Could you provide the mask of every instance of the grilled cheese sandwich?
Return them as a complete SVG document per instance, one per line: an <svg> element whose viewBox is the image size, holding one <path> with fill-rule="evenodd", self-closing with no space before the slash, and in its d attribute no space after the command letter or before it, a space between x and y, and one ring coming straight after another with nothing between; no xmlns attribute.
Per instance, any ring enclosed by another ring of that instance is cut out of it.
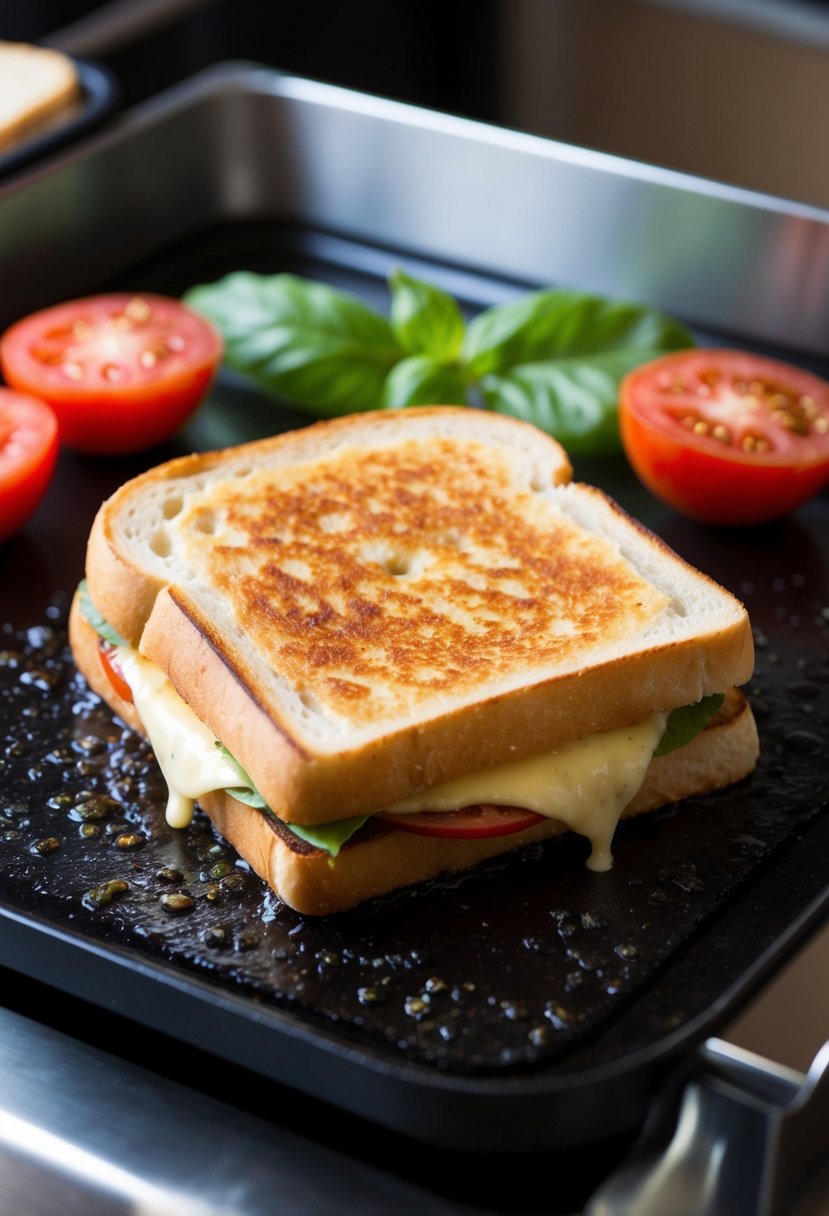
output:
<svg viewBox="0 0 829 1216"><path fill-rule="evenodd" d="M410 882L569 827L589 837L594 868L610 865L610 841L621 811L647 803L648 774L672 760L652 760L670 714L749 678L753 656L747 618L737 601L677 558L594 489L569 485L570 465L559 446L527 425L474 411L434 408L349 418L237 449L177 460L129 483L102 507L91 536L87 567L90 602L121 636L115 658L135 704L127 709L93 657L96 635L78 607L73 613L72 640L79 665L95 688L148 734L171 789L168 817L181 826L195 797L264 878L300 911L328 912ZM442 838L438 819L479 804L523 808L532 820L513 834ZM740 751L716 785L743 776L756 762L756 734L747 705L733 703L720 729L742 720ZM427 842L396 828L421 823L426 813ZM401 864L377 865L378 839ZM315 862L324 853L327 870L340 870L334 881Z"/></svg>

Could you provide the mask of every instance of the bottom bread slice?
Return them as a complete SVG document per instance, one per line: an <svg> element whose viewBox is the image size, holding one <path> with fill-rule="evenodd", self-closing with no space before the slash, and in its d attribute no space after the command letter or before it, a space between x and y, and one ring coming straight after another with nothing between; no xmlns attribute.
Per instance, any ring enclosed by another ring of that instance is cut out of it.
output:
<svg viewBox="0 0 829 1216"><path fill-rule="evenodd" d="M370 821L344 846L336 859L300 839L274 817L240 802L225 791L217 791L198 800L217 829L285 903L305 915L324 915L349 909L370 898L448 873L463 870L500 854L562 834L568 829L553 819L509 836L467 840L422 836ZM653 810L691 796L710 793L742 779L754 769L760 749L756 726L749 704L738 689L730 689L722 707L708 727L682 748L652 759L642 787L623 812L622 818ZM134 707L120 698L104 674L99 661L97 635L80 614L75 603L70 619L70 638L77 665L95 692L133 729L143 730Z"/></svg>
<svg viewBox="0 0 829 1216"><path fill-rule="evenodd" d="M199 800L216 827L285 903L305 915L324 915L348 909L368 899L418 882L465 869L508 851L562 834L566 826L552 819L513 835L469 840L422 836L371 821L343 847L337 859L301 840L275 818L244 805L222 790ZM652 760L642 788L622 813L623 818L654 810L691 796L711 793L746 777L755 767L760 747L755 722L748 702L738 689L731 689L713 722L686 746Z"/></svg>

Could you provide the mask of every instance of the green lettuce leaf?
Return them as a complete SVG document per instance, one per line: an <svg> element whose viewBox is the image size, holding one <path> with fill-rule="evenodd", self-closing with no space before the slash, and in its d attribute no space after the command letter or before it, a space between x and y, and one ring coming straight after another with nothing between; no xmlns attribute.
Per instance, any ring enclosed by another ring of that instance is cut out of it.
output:
<svg viewBox="0 0 829 1216"><path fill-rule="evenodd" d="M128 644L114 627L110 625L100 613L94 604L89 593L87 583L85 579L80 582L78 589L80 611L86 620L103 640L114 646L128 646Z"/></svg>
<svg viewBox="0 0 829 1216"><path fill-rule="evenodd" d="M296 836L336 858L342 846L366 821L368 817L364 815L324 824L309 826L293 824L280 820L281 825L290 830ZM225 758L239 774L240 786L228 788L227 792L233 797L249 806L263 811L273 818L276 817L258 791L242 766L225 746L217 741L216 746Z"/></svg>
<svg viewBox="0 0 829 1216"><path fill-rule="evenodd" d="M328 823L310 826L282 823L285 827L289 828L294 834L312 845L329 853L332 857L336 858L343 844L360 829L370 816L364 815Z"/></svg>
<svg viewBox="0 0 829 1216"><path fill-rule="evenodd" d="M660 742L654 752L655 757L664 755L685 745L704 729L723 704L725 694L713 694L702 698L697 704L674 709L668 716L665 731Z"/></svg>

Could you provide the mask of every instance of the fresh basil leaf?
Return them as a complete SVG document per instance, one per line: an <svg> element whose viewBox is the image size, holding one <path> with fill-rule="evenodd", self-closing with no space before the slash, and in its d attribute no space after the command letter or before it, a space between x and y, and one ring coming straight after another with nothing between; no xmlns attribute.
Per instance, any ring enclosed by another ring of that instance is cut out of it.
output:
<svg viewBox="0 0 829 1216"><path fill-rule="evenodd" d="M283 826L287 827L297 836L314 846L329 853L331 857L336 858L341 848L363 825L369 817L364 815L341 820L330 823L308 826L282 822Z"/></svg>
<svg viewBox="0 0 829 1216"><path fill-rule="evenodd" d="M479 387L484 401L490 409L531 422L559 440L570 454L597 456L617 451L619 446L617 407L620 380L630 370L660 352L609 351L586 360L572 358L518 365L502 375L487 375Z"/></svg>
<svg viewBox="0 0 829 1216"><path fill-rule="evenodd" d="M368 816L360 816L325 824L305 826L290 823L280 820L281 824L300 838L335 857L344 843L364 824ZM250 777L238 761L224 745L217 740L215 744L224 757L239 774L240 786L227 788L227 792L239 801L249 806L263 811L272 817L276 816L256 789Z"/></svg>
<svg viewBox="0 0 829 1216"><path fill-rule="evenodd" d="M663 736L654 752L654 756L662 756L685 745L704 729L722 706L725 694L713 694L702 698L697 704L675 709L669 714Z"/></svg>
<svg viewBox="0 0 829 1216"><path fill-rule="evenodd" d="M253 808L261 810L269 809L266 802L258 793L255 789L246 787L227 787L226 792L239 801Z"/></svg>
<svg viewBox="0 0 829 1216"><path fill-rule="evenodd" d="M289 275L262 276L247 272L235 272L213 284L192 288L185 296L186 303L209 318L223 335L227 365L246 375L266 391L316 415L329 416L379 407L388 370L404 355L387 320L359 300L326 285Z"/></svg>
<svg viewBox="0 0 829 1216"><path fill-rule="evenodd" d="M250 777L235 757L222 743L217 740L214 745L221 752L223 757L236 771L239 777L240 785L235 787L227 787L227 792L239 801L259 809L268 809L265 801L256 789Z"/></svg>
<svg viewBox="0 0 829 1216"><path fill-rule="evenodd" d="M388 374L383 391L382 403L385 409L426 404L465 404L465 382L462 374L457 368L438 362L424 355L414 355L399 362Z"/></svg>
<svg viewBox="0 0 829 1216"><path fill-rule="evenodd" d="M422 354L440 362L449 362L458 359L465 330L464 320L456 301L444 291L426 282L415 278L397 268L390 277L389 284L392 295L391 314L392 330L401 347L411 354Z"/></svg>
<svg viewBox="0 0 829 1216"><path fill-rule="evenodd" d="M504 373L517 365L578 357L584 359L614 351L639 351L638 363L671 350L693 345L692 336L685 328L663 314L643 306L565 290L544 290L487 310L469 323L462 351L462 357L470 373L477 377Z"/></svg>
<svg viewBox="0 0 829 1216"><path fill-rule="evenodd" d="M79 597L79 607L82 615L103 640L114 646L128 646L128 644L115 628L108 623L95 606L89 593L87 583L85 579L80 582L78 589Z"/></svg>

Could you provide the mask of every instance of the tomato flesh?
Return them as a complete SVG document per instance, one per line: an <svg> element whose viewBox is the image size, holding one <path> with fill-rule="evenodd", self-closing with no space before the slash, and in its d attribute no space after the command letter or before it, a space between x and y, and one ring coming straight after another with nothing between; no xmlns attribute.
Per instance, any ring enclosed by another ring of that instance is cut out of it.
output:
<svg viewBox="0 0 829 1216"><path fill-rule="evenodd" d="M47 401L58 417L61 443L92 454L124 454L153 446L177 431L205 395L222 354L222 340L210 323L175 300L150 294L140 296L119 293L72 301L35 313L14 324L0 339L0 361L8 385Z"/></svg>
<svg viewBox="0 0 829 1216"><path fill-rule="evenodd" d="M445 812L419 812L411 814L396 814L386 813L375 815L376 819L397 829L419 835L461 839L470 839L503 836L526 830L543 821L545 816L520 808L486 804Z"/></svg>
<svg viewBox="0 0 829 1216"><path fill-rule="evenodd" d="M43 402L9 389L0 388L0 541L7 539L22 526L38 506L52 477L58 452L58 427L54 414Z"/></svg>
<svg viewBox="0 0 829 1216"><path fill-rule="evenodd" d="M124 676L118 661L116 648L102 638L99 638L98 643L99 656L102 668L114 690L121 699L128 703L133 703L133 695L131 689Z"/></svg>
<svg viewBox="0 0 829 1216"><path fill-rule="evenodd" d="M829 484L829 384L810 373L775 360L743 352L701 349L676 352L638 368L622 382L620 398L620 430L625 451L640 480L658 497L681 512L703 522L728 525L759 523L786 515Z"/></svg>

